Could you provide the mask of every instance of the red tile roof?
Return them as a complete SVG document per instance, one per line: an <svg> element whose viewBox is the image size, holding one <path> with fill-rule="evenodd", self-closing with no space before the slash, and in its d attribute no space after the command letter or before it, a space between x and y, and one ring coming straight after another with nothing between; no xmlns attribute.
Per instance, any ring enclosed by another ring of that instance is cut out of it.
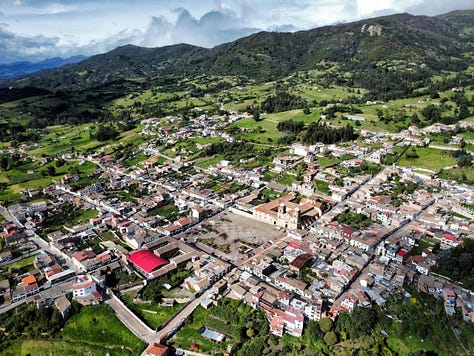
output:
<svg viewBox="0 0 474 356"><path fill-rule="evenodd" d="M72 257L76 259L78 262L82 262L83 260L95 258L96 256L96 255L93 251L85 250L83 251L79 251L73 254Z"/></svg>
<svg viewBox="0 0 474 356"><path fill-rule="evenodd" d="M28 275L22 279L22 284L26 286L29 285L36 284L36 278L32 275Z"/></svg>

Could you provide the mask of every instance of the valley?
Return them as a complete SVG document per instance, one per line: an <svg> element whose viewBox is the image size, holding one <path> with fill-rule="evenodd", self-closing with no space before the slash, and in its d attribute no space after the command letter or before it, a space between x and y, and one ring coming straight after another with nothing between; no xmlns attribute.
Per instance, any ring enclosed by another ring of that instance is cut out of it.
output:
<svg viewBox="0 0 474 356"><path fill-rule="evenodd" d="M55 70L3 81L0 91L0 325L0 348L5 354L58 353L136 354L162 350L220 355L407 354L467 354L474 351L474 229L474 121L473 10L430 17L401 14L293 33L262 32L209 49L184 44L155 48L128 45ZM47 324L37 321L46 316L54 322Z"/></svg>

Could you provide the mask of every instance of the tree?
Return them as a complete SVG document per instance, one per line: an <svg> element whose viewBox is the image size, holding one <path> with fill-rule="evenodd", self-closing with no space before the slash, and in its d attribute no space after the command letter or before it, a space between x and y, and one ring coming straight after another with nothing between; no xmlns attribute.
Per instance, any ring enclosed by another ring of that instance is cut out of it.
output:
<svg viewBox="0 0 474 356"><path fill-rule="evenodd" d="M430 104L421 110L421 114L428 120L435 122L435 121L439 121L441 118L442 111L441 111L440 107L436 106L437 105Z"/></svg>
<svg viewBox="0 0 474 356"><path fill-rule="evenodd" d="M118 135L119 134L115 128L109 125L107 126L100 125L98 129L98 132L92 137L101 142L104 141L115 139Z"/></svg>
<svg viewBox="0 0 474 356"><path fill-rule="evenodd" d="M471 114L468 106L466 103L462 103L459 108L458 119L461 120L462 120L470 116L471 116Z"/></svg>
<svg viewBox="0 0 474 356"><path fill-rule="evenodd" d="M321 339L323 337L323 333L318 323L312 320L308 322L308 325L305 331L309 338L310 339L313 341Z"/></svg>
<svg viewBox="0 0 474 356"><path fill-rule="evenodd" d="M256 122L260 121L260 112L258 108L255 108L253 112L253 118Z"/></svg>
<svg viewBox="0 0 474 356"><path fill-rule="evenodd" d="M0 158L0 168L3 172L4 171L8 170L10 161L9 162L9 157L6 155L2 155Z"/></svg>
<svg viewBox="0 0 474 356"><path fill-rule="evenodd" d="M47 174L50 176L54 176L56 174L56 170L54 166L51 165L47 167Z"/></svg>
<svg viewBox="0 0 474 356"><path fill-rule="evenodd" d="M326 333L330 331L332 328L333 324L332 319L325 317L326 318L321 318L319 321L319 326L322 332Z"/></svg>
<svg viewBox="0 0 474 356"><path fill-rule="evenodd" d="M337 342L338 341L336 333L332 331L330 331L326 333L324 337L324 341L330 346L335 345Z"/></svg>
<svg viewBox="0 0 474 356"><path fill-rule="evenodd" d="M60 158L55 161L55 166L58 167L58 168L63 166L66 162L64 159Z"/></svg>
<svg viewBox="0 0 474 356"><path fill-rule="evenodd" d="M303 112L305 115L309 115L311 112L310 108L307 106L305 106L304 110L303 108Z"/></svg>

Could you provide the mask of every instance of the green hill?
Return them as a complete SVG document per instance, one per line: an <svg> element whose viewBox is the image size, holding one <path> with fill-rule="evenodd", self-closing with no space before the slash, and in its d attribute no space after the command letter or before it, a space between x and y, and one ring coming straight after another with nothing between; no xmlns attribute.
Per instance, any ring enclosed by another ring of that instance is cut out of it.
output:
<svg viewBox="0 0 474 356"><path fill-rule="evenodd" d="M142 80L150 81L168 76L190 76L202 74L229 75L241 75L262 82L278 79L295 71L317 69L323 62L337 63L341 74L348 72L355 73L348 84L388 93L393 88L379 88L382 82L406 81L407 88L401 91L404 95L423 85L423 81L439 71L463 71L472 60L474 11L456 11L435 17L400 14L368 19L351 23L322 27L294 33L261 32L209 49L183 44L154 48L144 48L128 45L103 54L91 57L79 63L68 65L60 69L42 72L16 80L4 81L4 86L41 88L53 91L75 91L119 84L126 87L126 82L132 80L136 82ZM403 73L396 76L392 73Z"/></svg>

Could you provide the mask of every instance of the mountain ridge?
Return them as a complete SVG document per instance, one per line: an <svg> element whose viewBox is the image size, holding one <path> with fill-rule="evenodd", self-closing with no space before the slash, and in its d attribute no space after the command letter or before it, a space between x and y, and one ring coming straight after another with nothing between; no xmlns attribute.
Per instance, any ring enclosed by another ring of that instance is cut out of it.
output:
<svg viewBox="0 0 474 356"><path fill-rule="evenodd" d="M49 90L79 90L103 86L116 81L133 80L168 75L195 75L204 73L214 75L242 75L261 82L278 79L294 71L314 69L323 61L339 63L346 70L363 70L377 66L380 61L400 60L436 70L462 67L466 65L463 56L472 49L472 43L462 35L474 20L474 11L458 11L432 17L411 15L406 13L390 15L292 33L286 32L269 32L263 31L208 49L187 44L180 44L154 48L148 48L129 45L119 47L109 52L93 56L79 63L67 65L59 69L27 76L18 80L4 81L4 85L19 87L28 86L37 87Z"/></svg>
<svg viewBox="0 0 474 356"><path fill-rule="evenodd" d="M3 64L0 64L0 79L12 79L17 77L34 73L42 70L49 69L53 69L58 68L67 64L77 63L87 58L86 56L80 55L69 57L66 58L58 57L49 58L39 62L21 61Z"/></svg>

